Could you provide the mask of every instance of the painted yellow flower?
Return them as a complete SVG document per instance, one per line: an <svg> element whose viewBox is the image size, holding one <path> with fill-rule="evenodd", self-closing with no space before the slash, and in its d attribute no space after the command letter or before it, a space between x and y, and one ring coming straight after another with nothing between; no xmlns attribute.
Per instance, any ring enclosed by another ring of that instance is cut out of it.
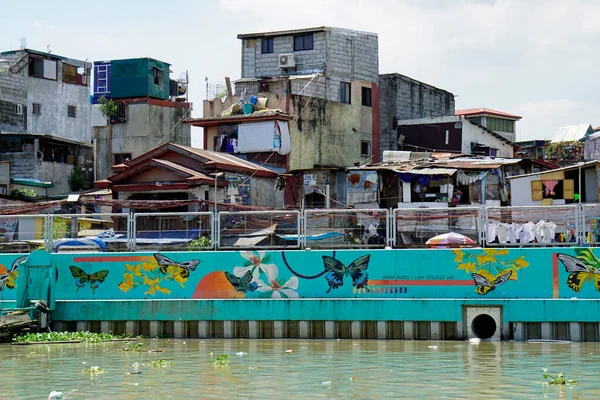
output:
<svg viewBox="0 0 600 400"><path fill-rule="evenodd" d="M183 277L179 274L177 273L176 275L175 273L173 277L174 281L175 281L179 283L181 287L184 287L184 285L187 281L188 279Z"/></svg>
<svg viewBox="0 0 600 400"><path fill-rule="evenodd" d="M454 260L454 262L458 263L462 263L463 258L465 254L461 251L463 250L454 249L456 250L452 250L452 251L456 256Z"/></svg>
<svg viewBox="0 0 600 400"><path fill-rule="evenodd" d="M477 265L474 263L470 261L467 261L469 262L459 264L458 269L461 269L468 273L472 273L476 271Z"/></svg>
<svg viewBox="0 0 600 400"><path fill-rule="evenodd" d="M488 263L495 263L496 259L494 255L494 250L487 249L483 249L483 254L477 256L477 263L480 265Z"/></svg>
<svg viewBox="0 0 600 400"><path fill-rule="evenodd" d="M159 267L159 265L155 262L157 261L148 261L141 264L141 268L145 271L153 271Z"/></svg>
<svg viewBox="0 0 600 400"><path fill-rule="evenodd" d="M489 249L488 251L493 254L498 255L507 255L509 254L509 250L507 249Z"/></svg>
<svg viewBox="0 0 600 400"><path fill-rule="evenodd" d="M144 280L143 283L148 286L148 291L144 293L150 295L155 295L155 292L160 292L166 294L170 294L171 292L169 289L163 288L158 285L160 281L160 278L150 279L146 276L144 276Z"/></svg>
<svg viewBox="0 0 600 400"><path fill-rule="evenodd" d="M118 284L118 288L119 287L121 291L126 292L133 288L134 286L133 278L133 274L124 273L124 277L125 281Z"/></svg>
<svg viewBox="0 0 600 400"><path fill-rule="evenodd" d="M126 264L126 270L134 273L132 274L139 278L140 276L141 278L141 267L138 263L137 265Z"/></svg>
<svg viewBox="0 0 600 400"><path fill-rule="evenodd" d="M518 268L525 268L530 264L525 260L525 256L522 256L515 260L515 263Z"/></svg>

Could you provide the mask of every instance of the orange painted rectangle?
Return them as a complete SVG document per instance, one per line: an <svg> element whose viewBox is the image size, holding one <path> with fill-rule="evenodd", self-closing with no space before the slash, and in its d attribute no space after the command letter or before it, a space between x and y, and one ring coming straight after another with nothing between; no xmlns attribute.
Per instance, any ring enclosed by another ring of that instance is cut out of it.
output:
<svg viewBox="0 0 600 400"><path fill-rule="evenodd" d="M153 260L154 258L150 256L85 256L83 257L74 257L73 261L76 262L127 262L144 261Z"/></svg>
<svg viewBox="0 0 600 400"><path fill-rule="evenodd" d="M558 259L557 254L553 254L552 260L553 276L553 298L558 298L559 296L559 270Z"/></svg>
<svg viewBox="0 0 600 400"><path fill-rule="evenodd" d="M368 285L374 286L378 285L385 286L474 286L474 280L370 280Z"/></svg>

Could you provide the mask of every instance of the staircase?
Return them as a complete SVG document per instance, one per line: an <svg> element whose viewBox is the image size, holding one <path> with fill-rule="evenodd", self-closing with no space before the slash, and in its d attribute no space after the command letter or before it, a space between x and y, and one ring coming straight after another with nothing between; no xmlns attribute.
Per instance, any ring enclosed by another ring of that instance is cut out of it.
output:
<svg viewBox="0 0 600 400"><path fill-rule="evenodd" d="M14 74L18 73L29 64L30 60L27 54L21 58L13 65L10 67L9 71Z"/></svg>

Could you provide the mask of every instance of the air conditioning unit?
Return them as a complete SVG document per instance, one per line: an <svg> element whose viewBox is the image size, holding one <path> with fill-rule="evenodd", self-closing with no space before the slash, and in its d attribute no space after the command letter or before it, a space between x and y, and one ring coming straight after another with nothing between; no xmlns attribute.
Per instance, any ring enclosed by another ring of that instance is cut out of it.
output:
<svg viewBox="0 0 600 400"><path fill-rule="evenodd" d="M282 68L295 68L296 65L293 53L288 53L284 54L280 54L279 57L279 67Z"/></svg>

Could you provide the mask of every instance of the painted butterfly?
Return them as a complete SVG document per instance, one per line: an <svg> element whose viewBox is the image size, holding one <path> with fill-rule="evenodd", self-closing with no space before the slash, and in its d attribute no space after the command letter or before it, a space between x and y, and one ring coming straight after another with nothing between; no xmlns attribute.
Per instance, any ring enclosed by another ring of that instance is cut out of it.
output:
<svg viewBox="0 0 600 400"><path fill-rule="evenodd" d="M570 273L567 279L567 284L574 292L580 292L584 282L589 281L593 283L597 291L600 291L600 268L596 268L585 264L582 260L572 256L564 254L558 254L557 257L565 267L566 271Z"/></svg>
<svg viewBox="0 0 600 400"><path fill-rule="evenodd" d="M102 284L109 273L109 270L103 270L90 274L86 273L85 271L80 268L76 266L70 266L71 273L75 281L77 288L76 292L77 292L88 283L93 295L95 291L99 286L101 282Z"/></svg>
<svg viewBox="0 0 600 400"><path fill-rule="evenodd" d="M253 277L251 272L247 271L242 277L238 277L226 271L225 275L227 279L234 288L238 291L244 293L249 292L253 292L259 288L256 282L252 282Z"/></svg>
<svg viewBox="0 0 600 400"><path fill-rule="evenodd" d="M27 259L27 256L21 256L14 260L11 266L8 270L3 266L5 268L4 272L0 274L0 292L6 287L10 289L14 289L16 283L16 279L18 274L18 269L19 265Z"/></svg>
<svg viewBox="0 0 600 400"><path fill-rule="evenodd" d="M180 273L181 277L186 278L190 275L190 271L193 272L199 264L201 260L191 260L183 262L177 262L172 260L165 256L155 252L154 256L157 262L160 267L160 270L163 275L166 275L169 267L174 267L178 268Z"/></svg>
<svg viewBox="0 0 600 400"><path fill-rule="evenodd" d="M322 256L325 269L329 272L325 275L329 288L326 293L343 285L343 280L344 276L349 275L352 280L352 285L356 287L357 289L364 288L370 293L370 289L367 287L368 283L368 273L364 272L368 267L370 255L364 255L353 261L347 266L335 258L328 256Z"/></svg>
<svg viewBox="0 0 600 400"><path fill-rule="evenodd" d="M486 278L480 274L474 273L471 275L474 280L476 286L476 292L481 295L484 295L493 290L495 290L496 287L505 283L509 280L511 276L513 271L509 269L509 271L497 277L491 282Z"/></svg>

